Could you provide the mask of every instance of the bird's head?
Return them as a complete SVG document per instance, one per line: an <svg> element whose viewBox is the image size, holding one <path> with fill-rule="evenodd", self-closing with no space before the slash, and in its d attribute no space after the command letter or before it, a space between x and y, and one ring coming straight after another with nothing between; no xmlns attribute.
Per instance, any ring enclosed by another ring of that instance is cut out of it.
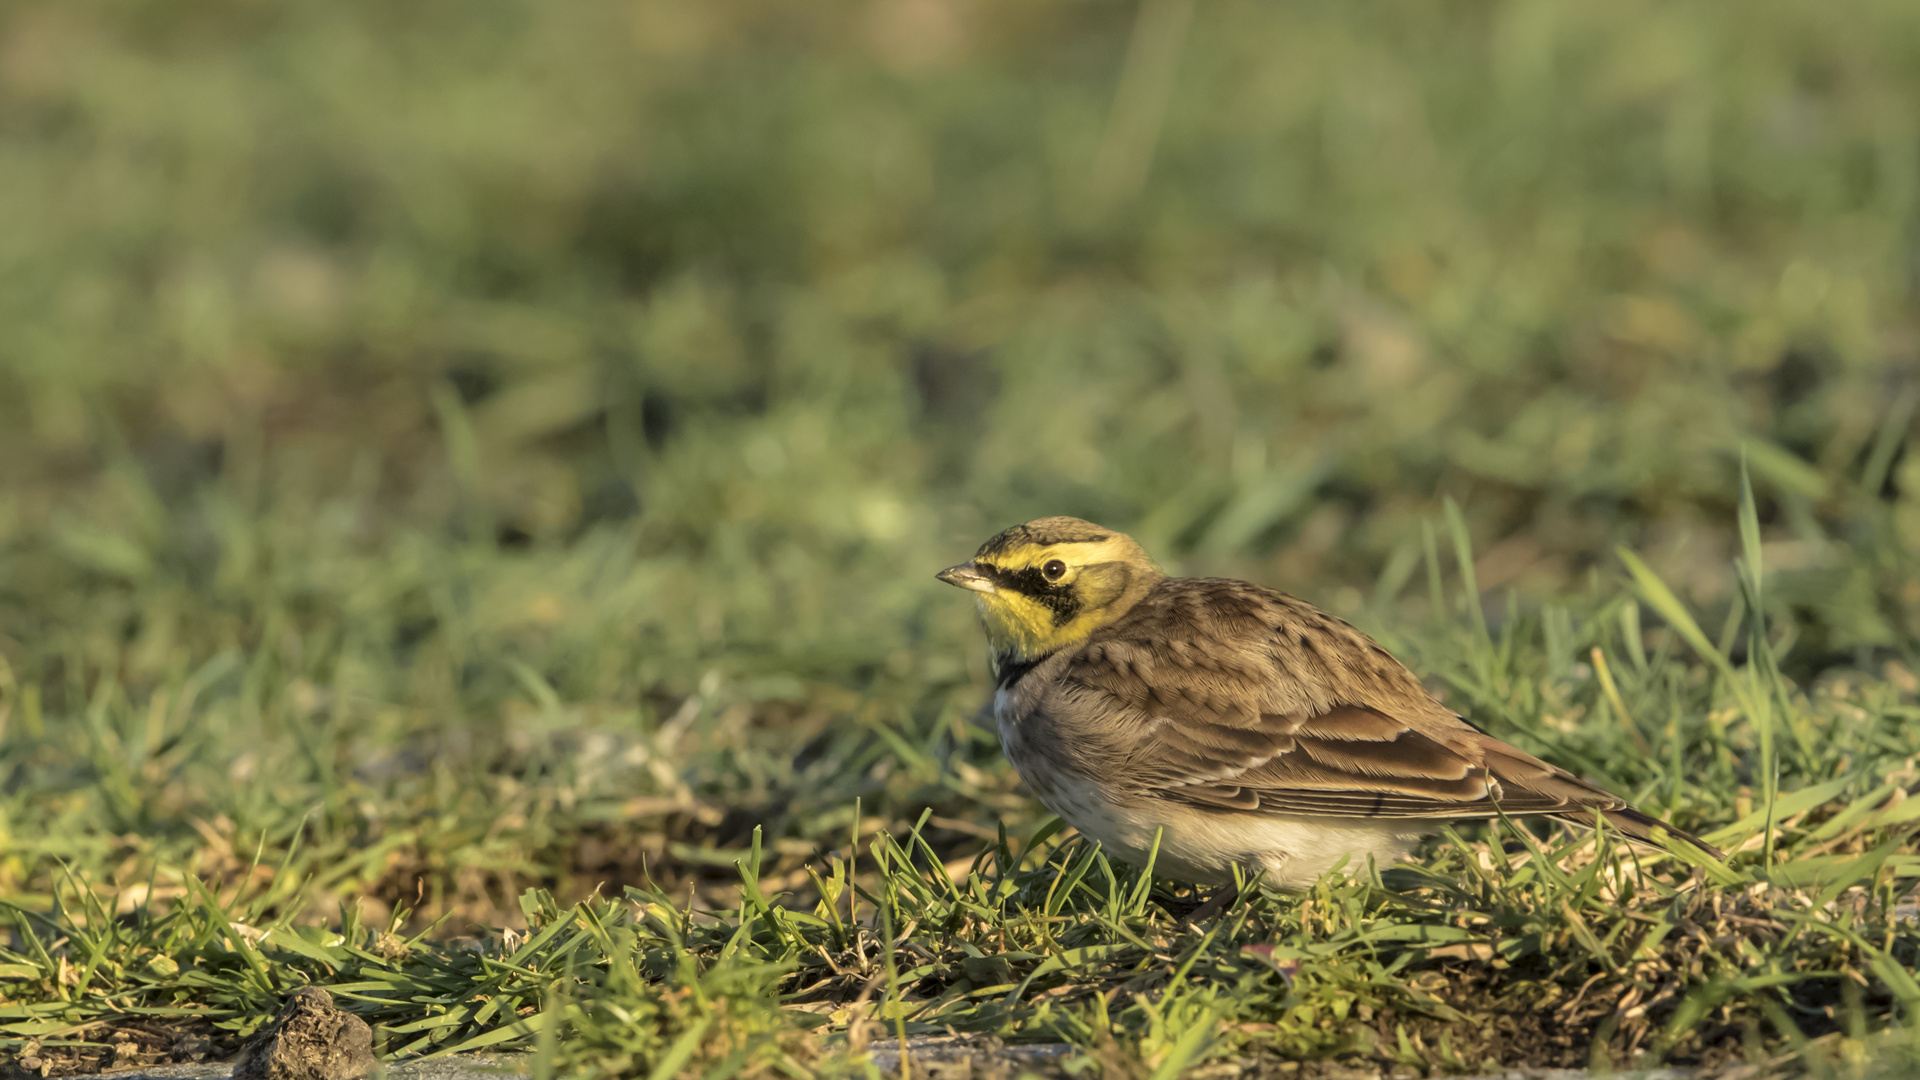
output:
<svg viewBox="0 0 1920 1080"><path fill-rule="evenodd" d="M971 561L940 571L939 580L975 592L990 646L1001 664L1031 661L1080 640L1128 611L1163 575L1133 538L1077 518L1058 516L1039 519L1011 527L984 543Z"/></svg>

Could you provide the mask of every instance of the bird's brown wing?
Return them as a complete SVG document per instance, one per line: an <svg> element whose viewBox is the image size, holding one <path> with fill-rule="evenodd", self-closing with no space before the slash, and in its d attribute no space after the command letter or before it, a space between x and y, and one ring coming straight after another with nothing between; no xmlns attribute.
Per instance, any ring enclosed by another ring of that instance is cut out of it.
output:
<svg viewBox="0 0 1920 1080"><path fill-rule="evenodd" d="M1587 808L1620 809L1623 801L1513 747L1463 726L1459 735L1444 740L1419 731L1371 707L1348 704L1317 715L1263 713L1249 726L1164 719L1149 722L1151 736L1138 747L1133 776L1157 797L1215 808L1315 815L1415 818L1465 818L1565 812Z"/></svg>
<svg viewBox="0 0 1920 1080"><path fill-rule="evenodd" d="M1090 746L1105 747L1103 769L1140 796L1223 810L1324 816L1457 819L1552 813L1587 820L1598 810L1631 835L1647 840L1657 822L1631 809L1623 800L1466 723L1428 695L1406 669L1353 627L1289 597L1236 582L1179 582L1188 591L1153 597L1148 608L1083 649L1061 673L1059 699L1050 711L1076 714Z"/></svg>

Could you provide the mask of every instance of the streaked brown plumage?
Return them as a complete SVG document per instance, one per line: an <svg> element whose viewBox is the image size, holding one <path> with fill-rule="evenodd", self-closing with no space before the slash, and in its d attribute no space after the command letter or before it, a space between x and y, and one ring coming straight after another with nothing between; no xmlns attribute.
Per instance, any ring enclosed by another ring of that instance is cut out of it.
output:
<svg viewBox="0 0 1920 1080"><path fill-rule="evenodd" d="M1653 843L1656 827L1717 856L1709 846L1638 812L1618 797L1475 728L1428 693L1405 667L1353 626L1291 596L1238 580L1166 578L1130 538L1078 519L1056 517L1015 526L985 543L972 562L942 572L941 579L977 591L999 674L994 710L1006 752L1038 798L1121 858L1139 862L1161 834L1157 872L1195 882L1227 882L1237 862L1283 885L1306 885L1344 858L1357 869L1370 856L1384 863L1447 820L1546 814L1590 825L1596 810L1629 837Z"/></svg>

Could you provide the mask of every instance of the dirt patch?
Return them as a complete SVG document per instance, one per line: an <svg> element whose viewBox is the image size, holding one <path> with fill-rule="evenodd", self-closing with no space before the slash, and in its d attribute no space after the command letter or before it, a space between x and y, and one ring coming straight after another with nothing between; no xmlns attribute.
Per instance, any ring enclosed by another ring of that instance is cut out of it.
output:
<svg viewBox="0 0 1920 1080"><path fill-rule="evenodd" d="M233 1080L361 1080L376 1071L378 1063L372 1052L372 1030L363 1020L336 1007L329 993L316 987L306 987L292 995L273 1025L249 1043L233 1074Z"/></svg>
<svg viewBox="0 0 1920 1080"><path fill-rule="evenodd" d="M9 1057L5 1071L10 1077L61 1076L145 1067L183 1065L220 1060L238 1049L226 1034L202 1019L192 1018L174 1022L142 1020L96 1025L56 1038L30 1039Z"/></svg>

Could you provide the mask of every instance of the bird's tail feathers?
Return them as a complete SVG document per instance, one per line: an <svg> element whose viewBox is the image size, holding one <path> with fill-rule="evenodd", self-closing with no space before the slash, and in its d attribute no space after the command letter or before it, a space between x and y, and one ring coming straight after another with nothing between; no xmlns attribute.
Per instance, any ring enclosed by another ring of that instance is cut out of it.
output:
<svg viewBox="0 0 1920 1080"><path fill-rule="evenodd" d="M1725 856L1723 852L1697 837L1631 807L1624 806L1617 809L1601 810L1602 815L1612 825L1630 838L1650 844L1654 842L1654 829L1661 829L1674 839L1689 843L1715 860L1724 860ZM1585 814L1567 815L1571 819L1591 824L1591 810Z"/></svg>

